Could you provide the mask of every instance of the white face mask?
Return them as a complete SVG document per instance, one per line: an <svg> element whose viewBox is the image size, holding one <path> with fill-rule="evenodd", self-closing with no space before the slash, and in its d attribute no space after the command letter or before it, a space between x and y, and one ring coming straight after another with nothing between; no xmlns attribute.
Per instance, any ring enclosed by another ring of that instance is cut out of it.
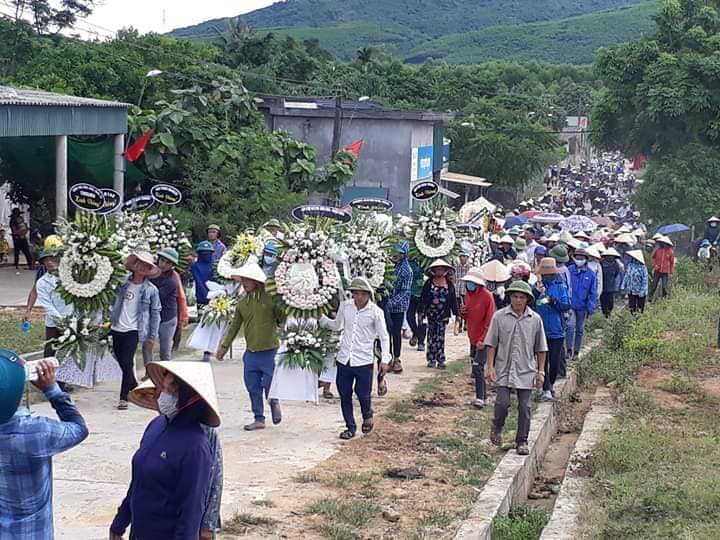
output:
<svg viewBox="0 0 720 540"><path fill-rule="evenodd" d="M579 259L575 261L576 265L580 268L584 267L587 263L587 260L581 259Z"/></svg>
<svg viewBox="0 0 720 540"><path fill-rule="evenodd" d="M177 404L178 400L177 396L165 392L161 392L157 400L159 413L168 417L171 421L177 413Z"/></svg>
<svg viewBox="0 0 720 540"><path fill-rule="evenodd" d="M505 287L503 286L498 286L494 292L495 295L502 298L504 295L505 291Z"/></svg>

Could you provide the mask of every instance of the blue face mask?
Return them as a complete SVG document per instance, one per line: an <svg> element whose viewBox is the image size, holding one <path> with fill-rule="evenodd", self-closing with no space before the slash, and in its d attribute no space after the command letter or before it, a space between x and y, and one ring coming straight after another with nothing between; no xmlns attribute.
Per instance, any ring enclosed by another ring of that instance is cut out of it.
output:
<svg viewBox="0 0 720 540"><path fill-rule="evenodd" d="M275 263L276 261L276 257L273 255L264 255L263 260L266 265L271 265Z"/></svg>
<svg viewBox="0 0 720 540"><path fill-rule="evenodd" d="M471 292L473 292L478 289L476 288L479 286L473 282L468 282L470 281L466 282L466 289Z"/></svg>

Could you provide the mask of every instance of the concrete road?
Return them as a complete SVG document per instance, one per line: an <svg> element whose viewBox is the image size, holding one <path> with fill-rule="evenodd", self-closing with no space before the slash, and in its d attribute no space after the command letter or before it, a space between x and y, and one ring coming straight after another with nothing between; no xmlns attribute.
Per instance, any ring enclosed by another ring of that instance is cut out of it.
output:
<svg viewBox="0 0 720 540"><path fill-rule="evenodd" d="M28 270L23 266L18 272L12 267L0 267L0 306L25 306L29 291L34 283L35 271Z"/></svg>
<svg viewBox="0 0 720 540"><path fill-rule="evenodd" d="M246 433L241 427L251 420L249 401L242 379L242 343L237 340L233 360L212 363L223 419L220 433L224 451L225 478L222 510L223 518L227 520L237 512L252 511L251 501L272 497L274 493L286 492L290 480L300 472L308 470L333 455L340 445L338 434L344 429L338 400L323 401L319 404L292 402L283 403L284 420L279 426L268 425L266 431ZM153 412L132 406L129 411L116 411L119 384L99 386L92 390L80 390L72 395L89 424L90 436L80 446L54 459L54 503L56 538L60 540L91 540L107 538L107 530L117 508L124 496L129 482L130 462L146 425L153 417ZM424 353L409 351L403 354L405 371L402 375L389 377L389 394L384 398L373 397L375 408L382 410L391 400L408 394L417 381L434 373L425 367ZM453 359L467 353L467 336L452 337L449 333L447 341L448 358ZM32 413L56 417L47 403L34 405Z"/></svg>

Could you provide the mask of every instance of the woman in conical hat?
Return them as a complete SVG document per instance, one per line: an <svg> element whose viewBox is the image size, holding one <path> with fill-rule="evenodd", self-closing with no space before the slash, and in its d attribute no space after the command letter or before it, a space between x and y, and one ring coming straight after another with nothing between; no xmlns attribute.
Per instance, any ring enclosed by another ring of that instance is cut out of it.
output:
<svg viewBox="0 0 720 540"><path fill-rule="evenodd" d="M110 540L120 539L129 525L131 538L200 538L204 512L207 504L206 498L212 482L212 469L215 458L212 445L202 425L217 427L221 422L212 369L209 364L196 362L151 362L146 366L150 378L159 391L154 399L160 415L151 421L132 460L132 480L127 494L110 527Z"/></svg>
<svg viewBox="0 0 720 540"><path fill-rule="evenodd" d="M220 512L222 499L224 470L222 446L218 432L215 428L202 424L201 426L208 437L213 452L214 460L211 472L211 480L210 489L206 498L206 503L201 526L201 539L212 538L214 533L220 530ZM129 401L137 406L160 412L157 398L161 395L161 391L149 378L129 393Z"/></svg>

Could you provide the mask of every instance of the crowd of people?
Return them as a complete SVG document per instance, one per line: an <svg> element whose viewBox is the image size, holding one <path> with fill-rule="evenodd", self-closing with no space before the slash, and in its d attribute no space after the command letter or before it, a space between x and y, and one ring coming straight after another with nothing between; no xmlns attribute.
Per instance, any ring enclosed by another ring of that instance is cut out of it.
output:
<svg viewBox="0 0 720 540"><path fill-rule="evenodd" d="M388 392L387 376L403 374L403 343L424 353L427 369L445 369L447 362L445 341L450 323L455 334L467 333L475 391L474 408L486 407L490 387L496 393L489 441L500 446L513 392L518 398L518 427L514 441L518 454L527 455L533 390L541 400L554 400L556 384L582 349L587 319L599 309L608 318L619 299L627 298L629 310L638 315L658 289L666 296L675 261L672 239L662 235L650 237L629 200L636 180L619 155L607 154L575 168L557 166L548 173L548 192L508 213L499 208L490 216L481 246L465 243L456 261L436 259L423 270L405 240L394 245L394 282L381 296L365 277L353 278L346 288L350 296L317 323L339 335L338 349L320 382L323 397L331 397L330 384L336 384L345 426L339 437L345 441L357 436L352 394L358 396L362 418L359 429L364 435L373 431L372 387L381 396ZM110 539L120 539L129 526L131 538L210 538L218 529L223 470L222 451L217 430L221 419L210 360L224 361L238 333L244 336L243 374L254 420L243 427L248 433L266 428L265 401L273 424L282 423L280 403L271 390L285 317L264 286L276 269L281 225L272 219L259 231L264 243L262 256L241 266L233 275L232 290L240 295L232 322L195 329L187 344L203 353L202 362L173 361L173 353L189 320L186 284L191 279L196 303L201 309L212 300L214 266L226 250L219 226L210 225L185 276L178 273L179 253L173 249L133 252L124 262L129 275L118 289L111 311L112 354L90 359L83 370L67 360L56 370L50 362L40 362L36 383L58 414L59 421L33 416L19 406L25 381L23 359L9 351L0 351L0 511L0 537L21 539L52 538L52 456L82 442L89 433L82 416L68 396L69 385L91 386L98 381L120 380L119 410L127 410L130 402L160 413L150 422L131 463L132 481L110 527ZM46 337L58 337L52 322L70 309L57 290L57 240L49 237L39 258L43 266L28 298L28 315L34 304L46 309ZM136 379L135 354L140 346L146 375L141 382ZM651 248L652 280L647 270L645 248ZM27 497L27 486L38 486L35 497ZM472 256L479 250L487 254L484 261ZM50 341L44 355L54 355Z"/></svg>

